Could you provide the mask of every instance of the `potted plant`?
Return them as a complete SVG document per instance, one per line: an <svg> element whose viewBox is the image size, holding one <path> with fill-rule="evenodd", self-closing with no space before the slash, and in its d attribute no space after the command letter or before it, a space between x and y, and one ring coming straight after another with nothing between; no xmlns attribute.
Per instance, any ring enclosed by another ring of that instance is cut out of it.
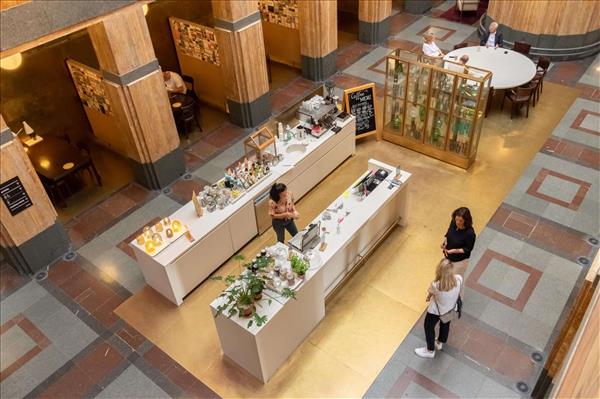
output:
<svg viewBox="0 0 600 399"><path fill-rule="evenodd" d="M225 282L229 287L218 296L225 299L216 309L215 318L222 314L230 318L235 316L252 318L248 321L247 328L250 328L254 324L259 327L263 325L268 319L267 316L263 316L259 315L255 305L262 306L257 301L261 300L263 296L263 291L271 291L285 298L296 298L294 290L286 287L279 291L275 289L275 285L273 279L269 275L265 267L261 267L254 273L246 269L238 276L230 275L224 276L213 276L211 279ZM271 304L272 300L270 298L266 303Z"/></svg>
<svg viewBox="0 0 600 399"><path fill-rule="evenodd" d="M262 293L265 287L266 283L265 279L262 275L255 273L248 273L248 275L243 278L246 282L249 289L252 294L255 301L262 299Z"/></svg>
<svg viewBox="0 0 600 399"><path fill-rule="evenodd" d="M302 258L297 255L293 255L290 260L291 268L293 272L297 274L300 279L304 278L307 270L309 269L310 265L308 261Z"/></svg>
<svg viewBox="0 0 600 399"><path fill-rule="evenodd" d="M236 296L236 301L235 305L237 308L238 314L242 317L250 317L255 313L254 296L250 288L246 286L246 289L240 289Z"/></svg>

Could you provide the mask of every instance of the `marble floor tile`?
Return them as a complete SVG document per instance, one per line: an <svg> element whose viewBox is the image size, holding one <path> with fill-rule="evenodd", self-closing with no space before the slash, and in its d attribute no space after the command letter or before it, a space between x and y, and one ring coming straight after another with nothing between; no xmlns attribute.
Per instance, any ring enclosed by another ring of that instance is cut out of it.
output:
<svg viewBox="0 0 600 399"><path fill-rule="evenodd" d="M132 397L159 398L166 398L170 396L157 385L147 377L133 365L131 365L118 377L97 396L97 398L104 398L108 399Z"/></svg>

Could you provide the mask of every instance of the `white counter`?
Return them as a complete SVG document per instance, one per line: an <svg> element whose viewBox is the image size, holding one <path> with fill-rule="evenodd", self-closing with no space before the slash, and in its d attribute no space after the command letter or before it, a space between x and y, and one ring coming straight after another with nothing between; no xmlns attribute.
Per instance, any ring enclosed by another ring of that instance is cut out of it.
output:
<svg viewBox="0 0 600 399"><path fill-rule="evenodd" d="M191 201L169 216L171 220L178 220L187 226L195 240L191 242L184 237L179 238L153 257L138 247L134 242L130 243L147 283L164 296L179 306L183 302L184 297L196 287L224 262L254 237L258 232L253 200L278 181L285 183L299 200L302 197L340 164L355 152L355 117L337 123L342 129L336 134L330 130L317 139L310 136L305 151L286 152L290 146L301 144L296 138L288 143L277 142L277 151L285 156L277 166L273 167L270 175L246 192L234 203L210 213L205 211L203 217L197 217L194 206Z"/></svg>
<svg viewBox="0 0 600 399"><path fill-rule="evenodd" d="M327 246L323 252L314 249L315 256L304 282L296 291L296 299L288 299L265 291L265 296L274 299L269 306L268 300L263 299L257 310L259 315L266 315L269 319L263 326L247 328L248 319L235 316L230 318L220 315L215 318L215 322L224 354L229 358L263 382L267 382L289 356L314 328L325 315L325 299L353 269L361 258L383 237L386 231L396 223L404 225L406 221L406 203L410 173L402 171L400 179L402 185L388 188L389 182L396 176L395 167L374 160L369 160L369 170L385 169L390 172L388 178L381 185L362 201L348 191L340 195L327 209L333 209L336 204L343 203L343 208L336 213L332 213L332 219L324 222L321 215L312 222L321 221L321 227L326 227L329 233L326 238ZM222 299L218 298L210 306L214 316ZM339 235L336 231L337 218L344 217ZM346 216L346 210L351 213Z"/></svg>

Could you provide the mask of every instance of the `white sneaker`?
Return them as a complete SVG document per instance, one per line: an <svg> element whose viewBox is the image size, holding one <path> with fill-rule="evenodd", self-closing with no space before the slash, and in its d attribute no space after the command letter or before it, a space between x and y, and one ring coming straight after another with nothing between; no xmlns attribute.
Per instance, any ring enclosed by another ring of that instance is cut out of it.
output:
<svg viewBox="0 0 600 399"><path fill-rule="evenodd" d="M435 349L439 351L441 351L443 346L443 343L440 342L436 340L434 346L435 344Z"/></svg>
<svg viewBox="0 0 600 399"><path fill-rule="evenodd" d="M416 355L423 358L434 358L435 354L435 351L428 351L426 347L420 347L422 348L417 348L414 350Z"/></svg>

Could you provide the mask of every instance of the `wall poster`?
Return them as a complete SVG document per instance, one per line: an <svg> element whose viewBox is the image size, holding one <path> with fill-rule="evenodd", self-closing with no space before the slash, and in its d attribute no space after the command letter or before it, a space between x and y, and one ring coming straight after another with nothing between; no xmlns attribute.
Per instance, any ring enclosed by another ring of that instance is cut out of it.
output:
<svg viewBox="0 0 600 399"><path fill-rule="evenodd" d="M218 46L214 29L177 18L171 17L169 20L174 41L177 48L182 54L219 66L220 62Z"/></svg>
<svg viewBox="0 0 600 399"><path fill-rule="evenodd" d="M106 115L112 115L111 105L104 89L103 79L99 71L77 62L73 60L66 60L67 64L80 99L84 106L95 109L100 112Z"/></svg>
<svg viewBox="0 0 600 399"><path fill-rule="evenodd" d="M259 0L258 3L259 10L263 21L294 29L298 29L298 0Z"/></svg>

